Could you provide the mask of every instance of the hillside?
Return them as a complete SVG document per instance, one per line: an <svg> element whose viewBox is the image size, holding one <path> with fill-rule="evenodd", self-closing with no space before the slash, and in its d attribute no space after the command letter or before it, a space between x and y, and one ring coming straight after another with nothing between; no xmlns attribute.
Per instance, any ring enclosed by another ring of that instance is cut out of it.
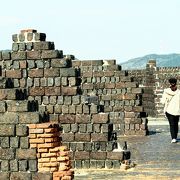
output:
<svg viewBox="0 0 180 180"><path fill-rule="evenodd" d="M180 54L172 54L162 55L154 54L150 54L145 56L132 59L129 60L125 62L119 64L121 65L123 70L134 69L144 69L146 66L147 62L151 59L157 60L156 61L157 68L158 67L180 67Z"/></svg>

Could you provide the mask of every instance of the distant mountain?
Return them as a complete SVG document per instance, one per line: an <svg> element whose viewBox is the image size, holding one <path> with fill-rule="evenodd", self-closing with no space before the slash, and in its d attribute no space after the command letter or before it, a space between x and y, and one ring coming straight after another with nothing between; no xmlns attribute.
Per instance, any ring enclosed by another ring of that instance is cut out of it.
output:
<svg viewBox="0 0 180 180"><path fill-rule="evenodd" d="M180 54L172 54L162 55L154 54L150 54L145 56L132 59L129 60L120 64L121 65L123 70L138 69L145 69L146 67L147 62L151 59L156 60L156 66L159 67L180 67Z"/></svg>

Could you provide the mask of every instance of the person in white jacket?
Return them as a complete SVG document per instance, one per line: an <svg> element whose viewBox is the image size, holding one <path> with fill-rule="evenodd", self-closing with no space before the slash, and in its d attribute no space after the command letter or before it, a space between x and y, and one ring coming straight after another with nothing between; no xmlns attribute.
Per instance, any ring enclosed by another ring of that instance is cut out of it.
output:
<svg viewBox="0 0 180 180"><path fill-rule="evenodd" d="M180 114L180 91L177 87L177 79L173 78L171 78L170 80L169 78L170 87L164 90L161 101L164 105L164 112L169 122L170 128L170 132L172 140L171 143L176 143L177 141L178 130L178 126Z"/></svg>

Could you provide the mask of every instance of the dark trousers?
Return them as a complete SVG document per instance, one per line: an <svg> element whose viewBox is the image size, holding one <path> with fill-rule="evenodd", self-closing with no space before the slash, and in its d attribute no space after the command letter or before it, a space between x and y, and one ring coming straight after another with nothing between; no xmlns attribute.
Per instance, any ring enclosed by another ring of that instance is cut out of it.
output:
<svg viewBox="0 0 180 180"><path fill-rule="evenodd" d="M170 127L170 131L172 139L177 139L178 132L178 128L179 116L175 116L170 114L166 112L166 115L168 119Z"/></svg>

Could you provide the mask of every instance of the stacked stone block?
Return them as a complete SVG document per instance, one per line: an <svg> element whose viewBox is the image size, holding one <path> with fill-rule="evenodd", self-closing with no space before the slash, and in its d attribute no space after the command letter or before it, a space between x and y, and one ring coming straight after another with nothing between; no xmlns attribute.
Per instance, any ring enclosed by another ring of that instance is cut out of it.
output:
<svg viewBox="0 0 180 180"><path fill-rule="evenodd" d="M29 128L30 148L34 148L37 149L38 167L38 171L41 172L53 172L53 178L54 180L69 179L69 180L73 179L73 172L71 169L71 167L68 150L66 146L59 146L61 145L60 136L60 129L58 124L47 123L43 123L41 124L33 124L29 125Z"/></svg>
<svg viewBox="0 0 180 180"><path fill-rule="evenodd" d="M147 123L144 118L144 110L142 106L142 89L138 87L138 83L128 76L127 71L122 71L120 66L116 64L116 60L90 60L82 61L74 60L74 56L70 55L63 55L63 50L55 50L54 42L47 42L45 33L38 33L36 30L31 29L21 31L20 34L16 34L12 36L13 42L12 51L0 51L0 73L1 77L0 81L1 117L1 122L5 127L0 130L0 136L15 137L21 132L28 131L27 124L34 124L46 122L61 124L62 128L61 139L62 145L66 145L70 151L71 161L73 168L119 168L124 156L123 151L119 152L114 152L117 147L117 135L145 135L147 131ZM28 140L28 146L27 150L32 151L42 146L44 141L46 145L46 138L42 141L34 137L30 139L31 147L29 145L29 139L26 132L25 136ZM22 143L18 140L22 138L15 138L17 141L11 143L14 149L20 149ZM11 118L7 123L5 119L10 117L10 113L15 117ZM54 147L59 145L58 142L49 143ZM39 137L41 128L36 128L37 134ZM12 160L17 160L13 155ZM24 129L19 128L22 124ZM34 177L33 173L28 176ZM17 128L16 132L11 130ZM7 148L11 150L9 146L1 149ZM30 127L30 134L33 134ZM23 172L27 173L28 169Z"/></svg>

